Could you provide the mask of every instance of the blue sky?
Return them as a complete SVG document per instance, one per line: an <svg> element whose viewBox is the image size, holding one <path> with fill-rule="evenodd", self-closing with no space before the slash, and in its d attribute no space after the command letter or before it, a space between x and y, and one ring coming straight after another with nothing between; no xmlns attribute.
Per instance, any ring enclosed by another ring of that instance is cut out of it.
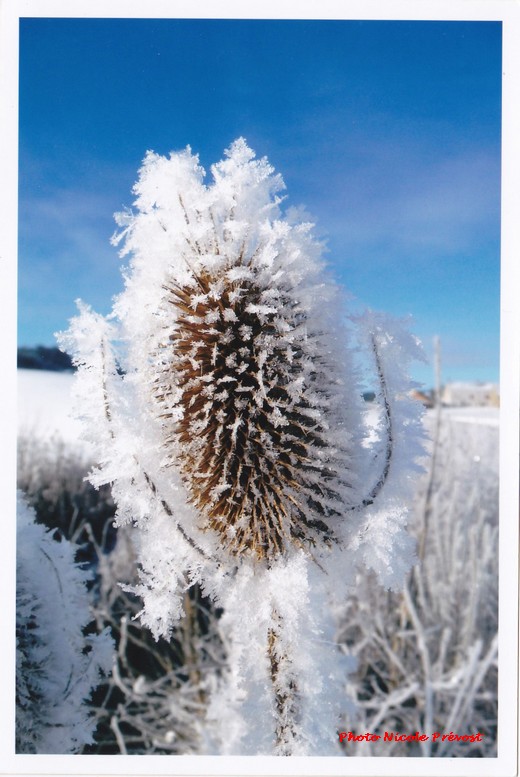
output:
<svg viewBox="0 0 520 777"><path fill-rule="evenodd" d="M112 297L122 289L121 260L109 240L115 229L113 213L132 203L131 189L147 148L164 154L190 144L208 170L234 138L243 135L259 156L267 155L287 184L288 204L303 204L316 222L318 234L327 239L328 259L335 278L353 294L352 309L371 307L402 317L413 315L413 328L431 357L433 335L441 336L444 380L499 380L501 25L496 22L259 21L217 20L21 19L20 28L19 344L54 344L53 332L66 328L79 296L103 314L110 310ZM412 375L431 386L432 367L417 365Z"/></svg>

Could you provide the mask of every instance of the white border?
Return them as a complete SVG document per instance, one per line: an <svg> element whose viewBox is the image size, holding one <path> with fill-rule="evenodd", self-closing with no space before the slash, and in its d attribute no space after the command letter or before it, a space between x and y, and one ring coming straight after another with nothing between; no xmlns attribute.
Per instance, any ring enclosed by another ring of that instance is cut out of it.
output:
<svg viewBox="0 0 520 777"><path fill-rule="evenodd" d="M0 675L3 703L0 707L0 774L225 775L259 774L338 775L480 775L487 777L512 777L518 773L518 543L520 347L520 158L517 147L520 142L520 3L516 0L327 0L320 2L308 0L230 0L218 3L203 0L0 0L0 152L3 174L0 189L0 212L4 226L0 228L0 310L2 325L2 365L9 365L3 388L2 410L10 421L2 441L3 458L0 474L3 503L4 548L11 549L15 546L15 496L16 396L15 392L17 207L18 23L19 17L178 18L227 18L503 21L503 108L501 346L501 438L500 531L499 752L497 759L346 758L159 756L31 756L14 754L14 649L15 597L11 594L3 604L4 631L1 646ZM13 591L15 564L13 553L4 553L0 570L0 591Z"/></svg>
<svg viewBox="0 0 520 777"><path fill-rule="evenodd" d="M122 18L188 18L269 19L320 19L405 20L510 21L518 13L516 0L321 0L249 0L247 4L239 0L120 0L34 0L3 0L3 5L12 8L15 17Z"/></svg>

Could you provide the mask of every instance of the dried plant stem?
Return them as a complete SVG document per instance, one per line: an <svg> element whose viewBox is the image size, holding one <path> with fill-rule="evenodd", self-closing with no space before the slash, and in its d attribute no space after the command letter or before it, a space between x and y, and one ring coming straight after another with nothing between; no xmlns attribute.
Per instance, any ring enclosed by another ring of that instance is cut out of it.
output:
<svg viewBox="0 0 520 777"><path fill-rule="evenodd" d="M385 453L383 469L379 478L368 495L362 502L350 508L350 510L355 510L372 505L378 496L386 482L389 475L394 443L393 420L390 400L388 392L388 386L375 334L371 334L371 345L374 357L376 370L381 394L384 417L384 425L386 434Z"/></svg>
<svg viewBox="0 0 520 777"><path fill-rule="evenodd" d="M388 394L388 388L375 335L372 334L371 341L383 403L384 417L384 422L386 433L386 443L384 465L382 473L379 479L373 488L370 494L363 504L367 506L374 502L388 478L393 451L393 422L390 402Z"/></svg>
<svg viewBox="0 0 520 777"><path fill-rule="evenodd" d="M117 718L115 715L111 717L110 726L114 734L121 753L121 754L126 755L128 754L126 748L125 741L119 727L119 723Z"/></svg>
<svg viewBox="0 0 520 777"><path fill-rule="evenodd" d="M280 649L280 636L283 625L283 618L273 609L272 620L273 626L268 630L267 641L267 649L269 661L272 687L273 691L276 722L275 730L277 754L282 755L292 755L297 734L296 727L296 722L298 714L298 690L296 681L290 670L291 660L284 649Z"/></svg>
<svg viewBox="0 0 520 777"><path fill-rule="evenodd" d="M197 696L201 706L201 711L204 711L207 703L207 694L204 688L203 678L200 667L200 657L197 653L196 642L199 632L199 628L197 620L197 601L193 602L188 590L184 595L184 608L185 616L182 623L182 646L184 654L184 660L192 686L197 690Z"/></svg>
<svg viewBox="0 0 520 777"><path fill-rule="evenodd" d="M433 496L440 440L440 435L442 415L441 384L440 342L437 336L434 341L435 351L435 416L433 436L433 444L430 462L427 488L425 494L423 512L423 525L419 543L418 556L421 563L424 559L425 549L428 530L433 509Z"/></svg>
<svg viewBox="0 0 520 777"><path fill-rule="evenodd" d="M100 348L102 364L102 384L103 402L105 418L107 422L109 433L112 439L115 439L112 423L112 415L109 398L107 383L106 351L106 340L104 337L101 341Z"/></svg>
<svg viewBox="0 0 520 777"><path fill-rule="evenodd" d="M141 468L146 482L155 498L159 499L161 506L168 516L173 517L174 515L172 508L169 505L163 498L159 496L156 485L155 484L145 470ZM204 558L210 558L195 542L184 530L178 523L177 528L185 541ZM134 457L137 463L139 464L137 457Z"/></svg>

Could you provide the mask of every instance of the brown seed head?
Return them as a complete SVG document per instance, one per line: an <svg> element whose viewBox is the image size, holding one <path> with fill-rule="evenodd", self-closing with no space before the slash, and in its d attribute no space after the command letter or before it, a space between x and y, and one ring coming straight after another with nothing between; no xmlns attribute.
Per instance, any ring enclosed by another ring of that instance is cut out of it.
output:
<svg viewBox="0 0 520 777"><path fill-rule="evenodd" d="M218 532L225 547L234 554L248 553L259 559L270 559L280 554L290 545L315 544L319 538L328 542L334 537L326 518L339 515L340 499L336 491L335 453L326 442L328 395L322 388L325 365L306 329L306 318L298 302L281 289L261 289L252 277L229 281L225 274L214 277L207 271L197 277L197 286L180 288L171 283L166 286L165 304L173 306L175 313L166 351L168 358L154 388L160 406L170 463L179 466L191 500L203 516L204 526Z"/></svg>

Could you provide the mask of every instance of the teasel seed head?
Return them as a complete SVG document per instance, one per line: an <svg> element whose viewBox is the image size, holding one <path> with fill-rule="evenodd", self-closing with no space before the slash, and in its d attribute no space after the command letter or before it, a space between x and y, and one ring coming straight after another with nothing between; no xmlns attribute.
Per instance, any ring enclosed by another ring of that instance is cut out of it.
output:
<svg viewBox="0 0 520 777"><path fill-rule="evenodd" d="M139 214L121 217L127 252L134 252L133 266L123 316L133 323L131 299L144 298L150 313L144 335L142 316L135 317L135 340L151 343L141 372L152 384L154 415L158 420L164 450L163 467L175 467L183 479L189 502L199 510L201 528L217 532L221 546L233 554L269 561L294 548L315 549L334 542L336 523L342 519L350 496L351 442L345 410L350 400L341 362L346 350L339 341L332 308L339 310L337 287L325 276L320 244L312 237L312 224L285 217L280 207L283 181L265 159L257 160L241 138L226 151L227 158L212 167L214 184L206 187L203 182L204 172L189 149L166 158L148 154L137 185Z"/></svg>
<svg viewBox="0 0 520 777"><path fill-rule="evenodd" d="M197 275L195 284L178 287L171 278L165 289L165 304L174 311L166 364L156 384L155 395L162 410L164 434L169 463L179 467L191 500L203 516L203 526L219 533L223 545L236 555L246 553L260 560L275 558L292 545L312 547L321 542L329 543L334 539L333 522L341 519L345 471L345 452L331 444L331 395L335 388L333 364L328 363L322 333L310 334L304 307L282 282L265 285L265 273L257 272L240 257L215 276L207 270Z"/></svg>

